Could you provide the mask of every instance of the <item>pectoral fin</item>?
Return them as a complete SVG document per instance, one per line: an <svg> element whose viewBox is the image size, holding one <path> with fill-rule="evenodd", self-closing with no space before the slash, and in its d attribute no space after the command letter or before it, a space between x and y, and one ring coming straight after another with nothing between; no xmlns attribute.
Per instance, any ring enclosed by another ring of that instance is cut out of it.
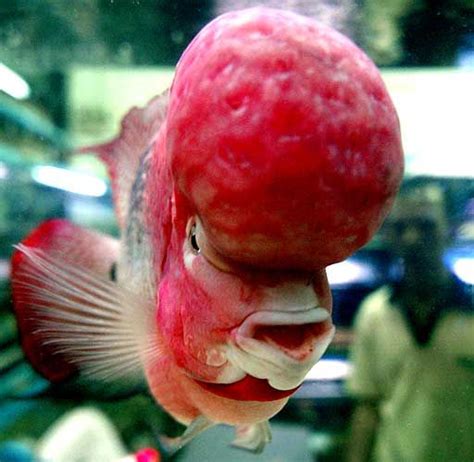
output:
<svg viewBox="0 0 474 462"><path fill-rule="evenodd" d="M14 307L25 354L36 370L52 382L61 383L79 376L84 380L115 383L122 381L135 388L142 379L141 369L143 356L146 352L146 325L154 325L147 320L147 302L130 293L111 280L110 270L114 262L118 260L119 244L115 239L83 229L65 220L53 220L44 223L36 229L17 247L12 260L12 283Z"/></svg>

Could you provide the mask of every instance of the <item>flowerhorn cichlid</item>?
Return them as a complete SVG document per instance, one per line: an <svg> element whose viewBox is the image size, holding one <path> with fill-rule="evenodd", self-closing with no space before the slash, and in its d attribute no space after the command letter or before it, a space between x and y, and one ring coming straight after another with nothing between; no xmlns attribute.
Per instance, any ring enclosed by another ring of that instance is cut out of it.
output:
<svg viewBox="0 0 474 462"><path fill-rule="evenodd" d="M141 109L133 108L123 120L120 134L111 142L90 148L106 163L111 178L117 218L122 233L119 241L62 220L47 221L32 232L16 249L12 262L14 303L24 349L33 366L54 383L76 376L111 383L132 384L142 376L158 404L188 428L175 445L181 445L211 425L225 423L236 427L235 445L259 452L270 439L268 419L279 412L326 349L335 332L331 320L331 296L324 267L344 259L365 244L378 229L389 210L403 175L403 158L397 114L376 67L366 55L347 38L325 25L289 12L264 8L255 8L223 14L203 28L180 57L171 89Z"/></svg>

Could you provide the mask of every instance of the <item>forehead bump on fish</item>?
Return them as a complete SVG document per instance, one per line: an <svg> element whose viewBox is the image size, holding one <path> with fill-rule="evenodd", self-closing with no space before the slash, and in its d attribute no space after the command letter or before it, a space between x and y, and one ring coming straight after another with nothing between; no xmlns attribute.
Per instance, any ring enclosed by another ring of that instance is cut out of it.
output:
<svg viewBox="0 0 474 462"><path fill-rule="evenodd" d="M381 224L400 181L403 167L398 118L375 65L350 41L333 30L308 19L289 13L256 8L241 14L229 14L209 24L191 43L179 62L171 91L168 118L167 143L177 184L201 218L206 234L217 252L240 262L264 267L306 269L321 268L344 258L364 244Z"/></svg>

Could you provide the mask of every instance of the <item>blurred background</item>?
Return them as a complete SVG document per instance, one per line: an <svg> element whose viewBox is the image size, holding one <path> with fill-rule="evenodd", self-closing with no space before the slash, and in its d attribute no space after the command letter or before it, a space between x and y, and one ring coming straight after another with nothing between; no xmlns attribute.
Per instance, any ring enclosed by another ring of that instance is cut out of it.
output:
<svg viewBox="0 0 474 462"><path fill-rule="evenodd" d="M103 166L93 158L72 152L78 146L107 140L117 133L120 119L132 105L142 105L169 85L177 59L191 39L208 21L222 12L261 4L288 9L323 21L352 38L378 65L400 116L406 161L405 182L422 181L438 185L445 192L451 241L445 252L444 264L471 296L474 277L474 3L470 0L298 0L266 1L182 0L176 3L163 0L0 0L0 440L36 441L57 418L78 406L91 405L103 411L112 421L129 452L147 445L155 446L156 434L178 434L181 429L145 395L106 403L78 397L74 400L35 396L49 387L23 360L12 315L9 288L9 260L13 245L43 220L50 217L65 217L79 224L113 234L117 232L111 201L110 187ZM353 404L343 385L352 367L347 357L353 337L353 321L363 297L397 277L400 267L378 236L350 259L327 269L334 296L334 319L338 329L335 341L282 413L274 419L275 441L259 460L338 460L347 437L348 424ZM245 454L210 448L211 440L225 448L232 436L225 430L195 442L176 456L175 460L219 460L223 453L228 460L247 460Z"/></svg>

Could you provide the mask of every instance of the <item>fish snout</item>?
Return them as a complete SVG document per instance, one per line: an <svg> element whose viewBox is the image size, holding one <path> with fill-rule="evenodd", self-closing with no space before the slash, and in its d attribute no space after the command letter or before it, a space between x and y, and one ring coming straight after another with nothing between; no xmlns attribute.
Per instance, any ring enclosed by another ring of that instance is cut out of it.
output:
<svg viewBox="0 0 474 462"><path fill-rule="evenodd" d="M256 312L247 317L241 325L233 330L229 347L228 355L229 361L252 376L262 379L267 379L272 387L281 390L288 390L298 387L303 381L308 372L324 353L333 337L335 330L330 318L330 313L327 309L320 307L313 307L296 311L262 311Z"/></svg>

